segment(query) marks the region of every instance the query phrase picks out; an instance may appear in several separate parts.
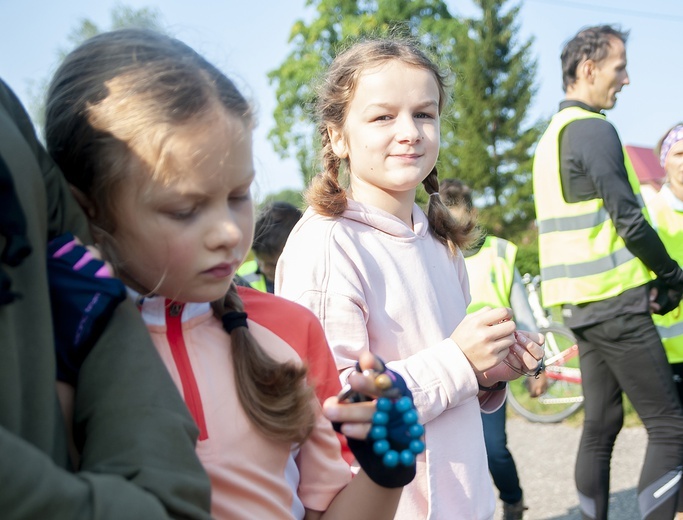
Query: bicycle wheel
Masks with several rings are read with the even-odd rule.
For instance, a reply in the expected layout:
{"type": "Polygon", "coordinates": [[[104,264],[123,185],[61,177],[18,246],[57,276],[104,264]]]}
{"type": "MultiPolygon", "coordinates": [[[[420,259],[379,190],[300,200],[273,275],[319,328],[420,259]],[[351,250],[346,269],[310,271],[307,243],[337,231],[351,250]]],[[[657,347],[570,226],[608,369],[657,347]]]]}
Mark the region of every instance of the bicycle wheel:
{"type": "Polygon", "coordinates": [[[536,398],[529,397],[527,377],[522,377],[509,383],[507,391],[508,401],[514,410],[531,422],[551,423],[560,422],[575,413],[582,407],[583,399],[577,342],[570,330],[562,326],[554,325],[540,330],[545,335],[546,365],[546,376],[548,380],[548,389],[544,394],[536,398]]]}

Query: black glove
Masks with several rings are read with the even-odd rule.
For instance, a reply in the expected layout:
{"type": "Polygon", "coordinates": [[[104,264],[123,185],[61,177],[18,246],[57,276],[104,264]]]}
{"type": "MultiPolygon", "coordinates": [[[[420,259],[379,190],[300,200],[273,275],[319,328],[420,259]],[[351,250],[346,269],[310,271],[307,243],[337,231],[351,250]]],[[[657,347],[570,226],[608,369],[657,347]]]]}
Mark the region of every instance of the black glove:
{"type": "Polygon", "coordinates": [[[55,341],[57,365],[57,379],[75,386],[80,366],[90,350],[101,334],[116,307],[126,296],[125,286],[119,279],[113,278],[103,261],[97,259],[83,246],[77,243],[69,232],[54,239],[48,244],[47,255],[47,266],[55,341]]]}
{"type": "Polygon", "coordinates": [[[677,308],[682,297],[681,291],[665,284],[661,280],[657,279],[651,282],[650,287],[657,289],[657,295],[655,302],[660,306],[660,310],[655,314],[664,315],[677,308]]]}
{"type": "MultiPolygon", "coordinates": [[[[363,470],[375,483],[383,487],[390,488],[404,487],[414,479],[416,472],[415,463],[407,465],[400,463],[390,467],[383,462],[383,455],[378,455],[374,450],[375,440],[369,437],[364,440],[360,440],[347,437],[348,445],[363,470]]],[[[411,425],[404,421],[405,411],[399,411],[394,407],[388,412],[389,420],[386,425],[387,437],[392,449],[398,452],[409,449],[411,441],[416,438],[410,434],[411,425]]],[[[394,402],[405,396],[410,400],[411,408],[413,412],[412,395],[403,378],[397,373],[385,367],[383,373],[389,376],[392,381],[392,387],[383,393],[394,402]]],[[[346,398],[350,402],[356,402],[372,399],[353,392],[346,398]]],[[[336,431],[341,433],[341,423],[333,422],[333,426],[336,431]]],[[[424,430],[420,425],[416,425],[420,431],[424,430]]]]}

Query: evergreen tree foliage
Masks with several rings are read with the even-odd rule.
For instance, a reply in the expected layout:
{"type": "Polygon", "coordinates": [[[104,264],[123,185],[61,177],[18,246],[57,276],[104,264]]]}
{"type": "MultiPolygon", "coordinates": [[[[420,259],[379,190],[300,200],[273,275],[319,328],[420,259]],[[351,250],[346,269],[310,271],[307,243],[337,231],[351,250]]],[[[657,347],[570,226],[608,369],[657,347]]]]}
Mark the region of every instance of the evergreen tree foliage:
{"type": "Polygon", "coordinates": [[[519,43],[517,18],[520,6],[510,6],[509,0],[473,0],[481,12],[481,17],[464,20],[458,28],[461,32],[457,34],[453,67],[456,72],[451,111],[442,121],[442,146],[439,163],[440,177],[457,177],[473,189],[482,225],[491,233],[522,242],[530,240],[528,229],[534,215],[531,181],[533,149],[543,125],[539,122],[526,126],[527,112],[536,89],[535,83],[536,63],[531,54],[532,40],[519,43]]]}
{"type": "Polygon", "coordinates": [[[340,50],[356,39],[366,35],[380,36],[390,34],[419,37],[427,47],[446,53],[450,52],[435,35],[445,31],[451,17],[444,1],[437,0],[308,0],[305,6],[315,9],[317,16],[309,23],[299,19],[293,26],[289,40],[292,50],[280,67],[268,73],[270,82],[276,86],[277,105],[274,113],[275,127],[268,133],[277,153],[284,157],[296,157],[306,184],[317,173],[319,144],[319,138],[315,135],[312,120],[312,106],[314,102],[316,82],[340,50]]]}
{"type": "Polygon", "coordinates": [[[531,53],[532,40],[519,42],[518,16],[520,7],[509,0],[471,0],[481,14],[472,18],[454,18],[443,1],[377,0],[308,0],[306,5],[316,11],[310,22],[299,20],[293,26],[289,40],[292,50],[280,67],[269,73],[270,82],[276,86],[277,105],[274,114],[275,125],[268,135],[277,152],[283,157],[296,156],[306,185],[318,169],[319,138],[314,134],[311,107],[315,99],[315,83],[337,53],[357,38],[368,35],[405,34],[418,38],[446,72],[450,71],[452,98],[442,116],[442,144],[438,165],[440,178],[458,177],[474,189],[482,225],[489,232],[508,238],[532,249],[535,233],[530,227],[534,214],[531,184],[532,150],[543,126],[541,122],[527,123],[527,113],[535,91],[536,62],[531,53]]]}

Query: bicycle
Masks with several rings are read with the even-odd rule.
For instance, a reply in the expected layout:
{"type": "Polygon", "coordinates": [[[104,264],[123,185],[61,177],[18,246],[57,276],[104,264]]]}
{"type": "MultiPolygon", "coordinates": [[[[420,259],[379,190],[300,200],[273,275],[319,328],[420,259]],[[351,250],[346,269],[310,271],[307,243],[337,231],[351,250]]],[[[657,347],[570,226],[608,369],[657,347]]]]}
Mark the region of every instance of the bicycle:
{"type": "Polygon", "coordinates": [[[535,398],[530,397],[527,378],[520,378],[509,383],[507,391],[508,401],[515,411],[531,422],[552,423],[560,422],[577,412],[583,405],[583,399],[577,342],[570,329],[553,321],[546,309],[542,306],[539,293],[540,277],[526,274],[521,278],[527,289],[529,303],[540,331],[545,337],[545,372],[548,382],[548,387],[545,393],[535,398]]]}

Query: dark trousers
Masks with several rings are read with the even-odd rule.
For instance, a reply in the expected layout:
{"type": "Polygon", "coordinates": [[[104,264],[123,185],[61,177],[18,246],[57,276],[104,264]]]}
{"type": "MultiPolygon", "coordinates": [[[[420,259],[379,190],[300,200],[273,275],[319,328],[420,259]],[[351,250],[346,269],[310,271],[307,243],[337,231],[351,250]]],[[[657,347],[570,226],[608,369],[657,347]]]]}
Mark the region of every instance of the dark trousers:
{"type": "MultiPolygon", "coordinates": [[[[682,404],[683,402],[683,363],[676,363],[671,365],[675,385],[677,389],[679,399],[682,404]]],[[[679,492],[678,504],[677,508],[679,512],[683,512],[683,483],[679,492]]]]}
{"type": "Polygon", "coordinates": [[[506,408],[504,404],[495,412],[491,414],[482,413],[482,418],[489,471],[498,490],[500,499],[505,503],[512,504],[519,502],[522,498],[522,494],[515,462],[507,446],[506,426],[506,408]]]}
{"type": "Polygon", "coordinates": [[[665,353],[651,318],[647,313],[618,317],[592,326],[572,329],[578,340],[584,397],[585,420],[576,463],[575,477],[583,519],[607,519],[609,492],[610,461],[614,443],[623,423],[622,391],[628,396],[648,432],[648,445],[638,486],[638,505],[642,519],[671,519],[675,516],[683,456],[683,412],[665,353]]]}

